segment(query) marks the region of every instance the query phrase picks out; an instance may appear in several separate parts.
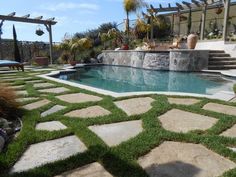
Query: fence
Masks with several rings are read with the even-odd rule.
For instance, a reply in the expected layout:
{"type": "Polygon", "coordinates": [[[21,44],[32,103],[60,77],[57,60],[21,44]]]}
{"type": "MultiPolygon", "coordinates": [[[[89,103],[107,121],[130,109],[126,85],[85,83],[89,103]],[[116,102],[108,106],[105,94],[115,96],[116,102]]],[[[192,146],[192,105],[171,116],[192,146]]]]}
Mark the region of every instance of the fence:
{"type": "MultiPolygon", "coordinates": [[[[221,34],[223,30],[224,12],[224,8],[221,9],[220,13],[218,12],[219,8],[214,8],[216,9],[208,9],[207,12],[205,27],[205,38],[208,39],[221,38],[221,34]],[[212,35],[212,33],[218,33],[218,35],[212,35]]],[[[176,35],[180,35],[182,36],[187,35],[188,31],[189,12],[185,12],[181,14],[180,19],[181,19],[180,24],[180,31],[179,28],[178,19],[178,15],[174,13],[174,17],[170,14],[162,14],[168,17],[172,27],[172,34],[176,35]],[[173,24],[171,23],[174,22],[173,24]]],[[[236,40],[236,17],[235,13],[236,9],[236,4],[233,4],[230,9],[228,28],[228,40],[236,40]]],[[[194,32],[200,34],[201,24],[201,19],[202,11],[194,11],[192,12],[191,21],[191,27],[190,32],[194,32]]],[[[119,24],[118,25],[118,29],[122,31],[126,30],[125,29],[125,23],[123,22],[119,24]]],[[[130,28],[134,28],[136,20],[130,20],[130,28]]]]}
{"type": "MultiPolygon", "coordinates": [[[[33,60],[35,56],[48,56],[49,58],[49,43],[41,42],[23,41],[18,41],[18,44],[20,53],[22,60],[22,62],[31,62],[32,58],[33,60]]],[[[13,40],[6,40],[2,39],[1,41],[0,54],[0,59],[4,59],[13,60],[14,58],[14,45],[13,40]]],[[[55,50],[53,54],[54,58],[58,58],[59,56],[59,52],[55,50]]],[[[54,45],[56,44],[55,42],[54,45]]]]}

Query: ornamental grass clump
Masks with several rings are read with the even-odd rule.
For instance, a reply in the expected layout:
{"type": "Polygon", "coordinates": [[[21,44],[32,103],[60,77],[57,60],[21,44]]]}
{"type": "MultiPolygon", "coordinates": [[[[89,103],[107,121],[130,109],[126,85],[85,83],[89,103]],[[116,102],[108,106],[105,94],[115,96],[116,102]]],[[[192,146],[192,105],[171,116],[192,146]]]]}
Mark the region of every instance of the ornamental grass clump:
{"type": "Polygon", "coordinates": [[[14,120],[18,117],[20,116],[19,105],[16,100],[17,96],[14,90],[11,88],[3,84],[0,84],[0,118],[3,118],[9,120],[14,120]]]}

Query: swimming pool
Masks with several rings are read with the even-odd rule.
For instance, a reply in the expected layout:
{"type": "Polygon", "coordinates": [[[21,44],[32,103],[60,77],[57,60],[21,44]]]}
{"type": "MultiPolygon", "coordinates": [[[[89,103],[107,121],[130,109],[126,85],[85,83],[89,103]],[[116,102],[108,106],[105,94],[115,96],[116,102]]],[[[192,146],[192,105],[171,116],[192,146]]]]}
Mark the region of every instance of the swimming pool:
{"type": "Polygon", "coordinates": [[[92,87],[110,91],[119,93],[132,92],[141,92],[145,91],[162,92],[178,92],[191,93],[212,95],[220,91],[232,91],[233,84],[236,83],[236,81],[228,79],[216,74],[200,73],[177,72],[165,71],[161,71],[147,70],[128,67],[101,65],[103,66],[86,66],[79,68],[77,68],[76,72],[60,73],[59,75],[53,76],[62,80],[66,80],[72,82],[81,84],[92,87]]]}

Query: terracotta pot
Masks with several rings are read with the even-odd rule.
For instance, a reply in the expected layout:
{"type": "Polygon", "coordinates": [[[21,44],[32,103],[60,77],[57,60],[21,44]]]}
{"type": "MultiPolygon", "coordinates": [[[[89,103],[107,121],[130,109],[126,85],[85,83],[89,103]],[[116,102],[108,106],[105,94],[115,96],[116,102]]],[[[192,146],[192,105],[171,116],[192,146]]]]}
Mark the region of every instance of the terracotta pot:
{"type": "Polygon", "coordinates": [[[77,62],[72,60],[69,61],[69,62],[71,66],[76,66],[77,62]]]}
{"type": "Polygon", "coordinates": [[[49,61],[48,57],[35,57],[35,61],[37,65],[42,66],[48,66],[49,65],[49,61]]]}
{"type": "Polygon", "coordinates": [[[190,34],[187,39],[187,43],[188,49],[195,49],[198,39],[198,36],[194,34],[190,34]]]}
{"type": "Polygon", "coordinates": [[[223,11],[223,9],[219,7],[219,8],[216,9],[215,12],[217,15],[221,14],[223,11]]]}
{"type": "Polygon", "coordinates": [[[126,44],[124,44],[121,49],[124,50],[129,50],[129,46],[126,44]]]}

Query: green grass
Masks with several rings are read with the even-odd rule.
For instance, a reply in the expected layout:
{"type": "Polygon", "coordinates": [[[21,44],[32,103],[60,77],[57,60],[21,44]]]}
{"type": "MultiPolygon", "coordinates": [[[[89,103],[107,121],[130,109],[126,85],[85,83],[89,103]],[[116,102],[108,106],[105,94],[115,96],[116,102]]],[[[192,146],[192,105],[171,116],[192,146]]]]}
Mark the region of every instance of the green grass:
{"type": "MultiPolygon", "coordinates": [[[[236,146],[236,138],[222,137],[218,135],[236,123],[236,116],[231,116],[201,109],[206,104],[210,102],[236,106],[236,103],[232,103],[216,100],[210,100],[205,98],[201,98],[201,102],[190,106],[186,106],[173,104],[169,104],[167,100],[167,96],[159,95],[148,95],[155,100],[152,104],[152,109],[145,114],[133,116],[128,116],[121,110],[115,106],[114,101],[126,99],[128,98],[120,98],[116,99],[111,97],[98,94],[85,90],[41,79],[46,82],[52,83],[58,86],[62,86],[70,89],[69,93],[74,93],[81,92],[99,96],[104,99],[96,103],[92,102],[77,104],[69,104],[58,99],[54,96],[63,94],[47,94],[39,93],[33,86],[33,84],[28,84],[24,81],[17,81],[10,82],[14,85],[20,85],[25,84],[25,88],[29,94],[27,97],[38,97],[39,100],[47,98],[51,103],[39,109],[32,111],[24,111],[23,124],[23,128],[19,136],[12,141],[0,156],[0,171],[2,176],[37,177],[45,177],[57,175],[63,172],[83,166],[93,162],[98,162],[102,164],[106,170],[116,177],[143,177],[147,176],[146,172],[138,165],[137,160],[140,156],[144,155],[165,141],[174,141],[201,144],[224,157],[236,162],[236,154],[226,147],[236,146]],[[14,164],[22,155],[29,145],[66,136],[73,135],[78,136],[83,143],[87,146],[88,150],[64,160],[42,166],[22,173],[8,174],[9,171],[14,164]],[[162,128],[161,123],[158,119],[159,116],[174,108],[213,117],[219,120],[213,127],[205,131],[192,131],[188,133],[177,133],[168,131],[162,128]],[[112,148],[107,146],[98,136],[88,129],[88,126],[106,124],[118,122],[129,121],[130,120],[142,120],[144,131],[137,136],[112,148]],[[75,119],[64,116],[64,114],[73,110],[84,108],[95,105],[99,105],[113,113],[107,116],[90,119],[75,119]],[[46,121],[59,120],[69,128],[65,130],[51,132],[43,131],[35,131],[35,125],[39,122],[48,122],[46,121]],[[44,118],[40,118],[40,114],[57,104],[63,105],[67,108],[44,118]]],[[[225,173],[223,177],[231,177],[236,176],[236,168],[225,173]]],[[[28,76],[29,72],[18,74],[22,77],[32,77],[31,81],[38,78],[35,76],[28,76]]],[[[35,101],[21,103],[24,105],[35,101]]]]}

